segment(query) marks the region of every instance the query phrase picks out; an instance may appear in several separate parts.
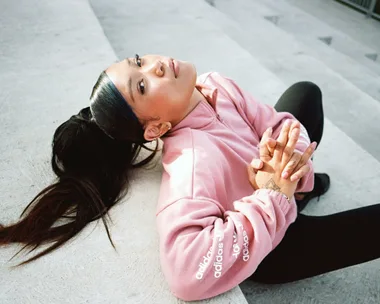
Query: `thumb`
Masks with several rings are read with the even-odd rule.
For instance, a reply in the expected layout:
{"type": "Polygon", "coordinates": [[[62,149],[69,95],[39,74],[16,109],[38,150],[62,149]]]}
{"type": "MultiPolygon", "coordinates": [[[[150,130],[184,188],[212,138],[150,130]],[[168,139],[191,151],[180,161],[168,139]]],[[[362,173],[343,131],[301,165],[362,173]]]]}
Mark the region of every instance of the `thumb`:
{"type": "Polygon", "coordinates": [[[253,189],[255,190],[259,189],[256,182],[256,175],[257,171],[251,166],[249,165],[247,166],[248,178],[250,183],[253,189]]]}
{"type": "Polygon", "coordinates": [[[253,159],[250,164],[250,166],[256,170],[255,172],[263,167],[263,161],[259,159],[253,159]]]}

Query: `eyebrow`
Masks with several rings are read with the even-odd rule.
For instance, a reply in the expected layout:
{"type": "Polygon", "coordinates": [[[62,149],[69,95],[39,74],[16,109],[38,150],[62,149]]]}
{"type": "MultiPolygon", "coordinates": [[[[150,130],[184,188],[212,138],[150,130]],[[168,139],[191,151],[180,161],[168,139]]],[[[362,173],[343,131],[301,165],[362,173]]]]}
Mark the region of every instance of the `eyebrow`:
{"type": "MultiPolygon", "coordinates": [[[[132,83],[132,79],[133,78],[129,77],[128,82],[128,86],[129,94],[131,97],[133,103],[135,103],[134,96],[133,97],[132,83]]],[[[132,64],[129,58],[126,58],[127,61],[129,66],[133,65],[132,64]]]]}

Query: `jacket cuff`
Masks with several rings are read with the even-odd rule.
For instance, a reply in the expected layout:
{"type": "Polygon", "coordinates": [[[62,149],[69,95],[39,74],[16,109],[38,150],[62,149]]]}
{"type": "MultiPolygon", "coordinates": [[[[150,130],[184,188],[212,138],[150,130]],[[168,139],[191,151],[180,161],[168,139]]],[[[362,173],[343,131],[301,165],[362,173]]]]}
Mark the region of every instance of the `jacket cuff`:
{"type": "Polygon", "coordinates": [[[295,202],[294,198],[288,200],[285,195],[284,196],[281,192],[268,189],[259,189],[254,192],[254,196],[258,197],[259,199],[264,198],[261,200],[264,200],[269,196],[273,204],[277,204],[285,215],[287,214],[290,208],[292,203],[296,203],[295,202]]]}

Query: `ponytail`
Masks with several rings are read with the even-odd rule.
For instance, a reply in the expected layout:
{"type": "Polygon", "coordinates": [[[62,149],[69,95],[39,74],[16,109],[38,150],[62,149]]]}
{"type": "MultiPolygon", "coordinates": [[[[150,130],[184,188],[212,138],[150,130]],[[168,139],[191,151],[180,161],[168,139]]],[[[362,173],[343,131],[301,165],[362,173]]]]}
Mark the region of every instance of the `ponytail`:
{"type": "Polygon", "coordinates": [[[58,127],[53,138],[52,168],[58,178],[56,182],[43,190],[31,201],[22,213],[19,221],[6,227],[0,225],[0,246],[16,243],[20,243],[24,245],[16,255],[29,248],[29,254],[39,246],[50,243],[49,247],[18,265],[22,265],[31,262],[47,254],[60,247],[70,239],[78,234],[88,223],[101,218],[105,226],[107,234],[112,245],[114,247],[109,231],[106,218],[108,210],[113,206],[127,193],[131,172],[151,162],[158,151],[158,142],[153,150],[142,144],[136,144],[129,141],[112,139],[103,132],[91,118],[90,108],[85,108],[77,115],[73,116],[67,121],[58,127]],[[153,152],[147,158],[137,163],[134,162],[142,148],[153,152]]]}

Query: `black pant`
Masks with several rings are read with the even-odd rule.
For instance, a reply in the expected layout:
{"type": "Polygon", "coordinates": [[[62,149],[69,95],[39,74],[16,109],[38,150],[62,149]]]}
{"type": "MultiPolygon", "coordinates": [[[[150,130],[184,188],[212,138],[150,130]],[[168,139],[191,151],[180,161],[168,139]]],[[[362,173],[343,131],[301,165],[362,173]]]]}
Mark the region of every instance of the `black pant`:
{"type": "MultiPolygon", "coordinates": [[[[255,272],[248,280],[269,284],[286,283],[314,276],[335,270],[369,261],[380,257],[380,244],[379,240],[380,228],[380,204],[324,216],[310,216],[299,214],[296,220],[289,228],[280,244],[264,259],[255,272]]],[[[294,85],[287,90],[280,99],[275,107],[277,111],[286,111],[292,113],[307,129],[311,140],[319,142],[322,136],[323,126],[323,114],[321,92],[317,86],[308,82],[302,82],[294,85]]]]}
{"type": "Polygon", "coordinates": [[[306,129],[311,140],[311,142],[315,141],[319,144],[321,140],[323,132],[324,120],[322,101],[322,94],[318,86],[310,82],[300,82],[293,85],[284,92],[274,107],[279,112],[288,112],[294,115],[306,129]]]}

